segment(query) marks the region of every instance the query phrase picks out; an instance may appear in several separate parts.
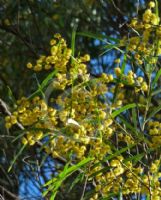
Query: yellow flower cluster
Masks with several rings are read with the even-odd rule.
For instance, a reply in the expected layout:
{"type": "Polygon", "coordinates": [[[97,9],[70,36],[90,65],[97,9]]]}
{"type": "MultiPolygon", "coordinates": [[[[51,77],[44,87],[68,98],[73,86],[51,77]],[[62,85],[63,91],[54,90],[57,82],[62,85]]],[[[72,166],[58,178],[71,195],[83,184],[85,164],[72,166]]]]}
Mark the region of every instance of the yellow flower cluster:
{"type": "MultiPolygon", "coordinates": [[[[155,200],[159,199],[161,195],[161,190],[159,180],[161,173],[157,172],[159,171],[160,160],[155,160],[152,164],[150,168],[151,175],[145,175],[144,173],[144,169],[141,167],[134,167],[132,162],[128,161],[124,162],[124,160],[122,156],[118,156],[109,163],[107,165],[109,169],[104,173],[101,172],[101,169],[103,169],[101,165],[96,165],[98,166],[92,169],[91,170],[89,176],[96,173],[96,192],[100,192],[100,190],[102,194],[106,196],[108,194],[112,191],[117,194],[120,190],[120,187],[123,195],[127,195],[133,193],[149,194],[149,186],[150,184],[151,195],[152,199],[155,200]]],[[[94,197],[90,199],[92,200],[95,199],[99,199],[94,197]]]]}
{"type": "MultiPolygon", "coordinates": [[[[52,86],[52,90],[62,90],[57,96],[56,98],[52,98],[52,103],[58,106],[58,110],[48,106],[46,102],[38,96],[37,96],[32,99],[28,99],[24,97],[20,100],[17,101],[17,107],[11,116],[6,118],[6,128],[10,128],[18,122],[22,124],[26,130],[21,142],[24,144],[33,145],[44,137],[45,133],[48,133],[49,142],[44,148],[46,152],[50,154],[54,157],[63,156],[64,158],[68,158],[69,151],[73,153],[75,159],[81,160],[85,156],[87,156],[87,146],[90,146],[88,154],[100,159],[104,157],[106,154],[111,152],[110,146],[105,142],[113,135],[114,129],[114,125],[112,129],[113,120],[106,110],[110,109],[109,106],[100,101],[99,98],[104,98],[104,96],[107,91],[107,83],[113,82],[113,77],[110,73],[109,75],[104,74],[98,79],[90,79],[85,62],[90,61],[90,57],[87,53],[86,55],[71,59],[71,63],[68,63],[68,71],[67,68],[67,62],[63,65],[59,65],[63,68],[59,69],[54,65],[58,71],[50,87],[52,86]]],[[[58,45],[62,48],[62,41],[65,41],[61,37],[56,35],[57,39],[61,41],[56,41],[51,40],[51,45],[58,45]]],[[[54,55],[63,59],[64,55],[61,50],[54,55]]],[[[63,48],[67,48],[64,44],[63,48]]],[[[68,51],[72,51],[69,48],[68,51]]]]}
{"type": "MultiPolygon", "coordinates": [[[[50,42],[51,46],[51,55],[47,56],[41,56],[37,61],[35,66],[28,62],[27,67],[37,71],[52,69],[58,70],[56,76],[49,85],[46,90],[51,89],[50,102],[53,106],[49,106],[47,102],[38,96],[28,99],[24,97],[17,101],[17,108],[13,111],[12,115],[6,117],[6,128],[10,129],[17,123],[21,123],[24,128],[24,134],[21,141],[25,145],[32,145],[41,140],[44,145],[42,147],[46,153],[56,158],[62,157],[67,160],[70,158],[74,164],[89,156],[93,158],[85,170],[89,182],[94,182],[95,190],[95,194],[90,200],[99,199],[100,196],[105,197],[111,192],[117,196],[121,188],[123,195],[127,196],[131,194],[138,193],[149,195],[149,189],[151,194],[152,200],[156,200],[160,198],[161,194],[161,187],[158,179],[161,177],[159,172],[160,158],[148,162],[149,167],[145,165],[147,157],[143,155],[143,160],[136,162],[131,156],[136,154],[141,150],[147,151],[143,148],[145,141],[137,141],[137,130],[132,135],[133,125],[139,126],[139,124],[134,124],[133,119],[138,116],[131,116],[128,122],[122,123],[120,119],[112,117],[113,111],[118,111],[120,107],[134,102],[137,97],[138,103],[145,106],[146,102],[145,97],[150,89],[144,77],[140,76],[137,77],[133,71],[129,70],[126,76],[121,70],[120,59],[116,60],[117,66],[115,69],[115,78],[110,74],[103,73],[99,78],[90,77],[85,63],[91,59],[89,55],[80,56],[75,58],[71,56],[71,49],[67,48],[65,40],[57,33],[50,42]],[[119,149],[126,149],[123,153],[119,153],[119,149]],[[113,97],[106,98],[107,93],[113,97]],[[43,142],[43,137],[46,137],[45,144],[43,142]]],[[[135,19],[131,22],[131,27],[144,36],[141,40],[140,36],[129,38],[129,42],[127,46],[128,51],[135,52],[134,57],[141,65],[143,61],[142,53],[148,61],[152,62],[149,57],[152,51],[154,55],[154,45],[151,41],[152,33],[160,31],[156,26],[159,22],[159,18],[151,11],[155,6],[154,2],[150,2],[149,7],[145,12],[143,16],[143,23],[135,19]]],[[[157,121],[151,120],[145,130],[145,132],[149,141],[148,145],[154,149],[160,147],[161,131],[160,133],[161,123],[157,121]]],[[[139,107],[138,112],[141,121],[145,115],[146,110],[139,107]]],[[[159,32],[157,36],[159,39],[159,32]]]]}
{"type": "Polygon", "coordinates": [[[161,144],[161,123],[158,121],[149,121],[148,126],[149,126],[148,128],[149,134],[151,137],[151,144],[150,146],[154,148],[157,147],[159,147],[161,144]]]}
{"type": "Polygon", "coordinates": [[[140,65],[141,65],[146,62],[150,64],[155,64],[157,59],[156,56],[160,55],[161,53],[161,35],[160,18],[156,12],[155,11],[155,5],[154,1],[149,3],[149,8],[145,10],[144,14],[143,15],[142,20],[135,18],[133,19],[129,25],[137,36],[133,36],[128,38],[126,37],[121,41],[121,45],[126,46],[127,51],[131,52],[134,57],[133,59],[140,65]]]}
{"type": "Polygon", "coordinates": [[[141,90],[142,91],[147,92],[148,90],[148,86],[146,82],[147,81],[144,81],[143,77],[139,76],[137,77],[132,70],[129,70],[127,75],[126,75],[121,72],[121,68],[120,67],[116,67],[115,69],[115,73],[117,77],[118,77],[120,82],[122,83],[121,86],[122,88],[125,85],[130,85],[135,87],[135,91],[138,92],[141,90]]]}
{"type": "Polygon", "coordinates": [[[37,96],[32,99],[33,100],[28,100],[28,99],[24,97],[17,101],[17,109],[13,112],[11,116],[7,116],[5,119],[6,123],[6,128],[10,128],[15,124],[18,122],[22,124],[26,129],[30,127],[31,131],[26,131],[26,136],[22,138],[22,143],[25,144],[33,145],[37,141],[43,138],[43,133],[40,129],[49,129],[54,127],[57,123],[57,121],[55,117],[56,113],[56,110],[50,107],[48,107],[44,100],[41,99],[37,96]]]}
{"type": "Polygon", "coordinates": [[[88,61],[89,61],[90,58],[88,54],[87,54],[82,57],[76,58],[75,57],[73,61],[72,59],[71,67],[70,65],[68,72],[66,70],[67,66],[64,70],[63,67],[56,75],[56,80],[55,78],[52,84],[53,85],[53,89],[58,89],[63,90],[67,87],[68,87],[74,83],[74,81],[79,81],[79,83],[89,81],[89,74],[87,73],[87,69],[85,64],[84,63],[88,61]]]}
{"type": "Polygon", "coordinates": [[[43,137],[43,132],[41,131],[28,131],[27,130],[26,135],[25,137],[22,137],[22,142],[24,145],[28,144],[32,146],[33,145],[38,141],[42,139],[43,137]]]}
{"type": "Polygon", "coordinates": [[[35,65],[31,64],[33,63],[28,63],[27,66],[27,68],[32,69],[37,72],[40,71],[45,70],[43,69],[48,70],[53,69],[53,68],[59,71],[63,71],[66,72],[67,70],[67,63],[68,63],[71,56],[71,49],[67,48],[67,46],[66,41],[62,38],[60,34],[55,34],[54,37],[55,38],[51,40],[50,43],[51,46],[50,55],[46,56],[42,55],[37,61],[35,65]]]}
{"type": "Polygon", "coordinates": [[[17,117],[17,112],[14,112],[12,116],[6,116],[5,121],[5,125],[7,129],[8,127],[8,129],[12,127],[12,125],[16,124],[17,123],[17,119],[16,115],[17,117]]]}
{"type": "Polygon", "coordinates": [[[151,195],[151,199],[154,200],[159,200],[161,195],[161,190],[159,180],[160,176],[161,178],[161,173],[159,173],[159,170],[160,160],[155,160],[150,167],[150,173],[152,174],[147,175],[144,173],[144,169],[141,167],[134,167],[132,161],[126,161],[125,163],[122,156],[118,156],[109,163],[107,165],[109,169],[103,174],[100,169],[103,169],[101,165],[96,165],[98,166],[92,169],[91,170],[89,176],[96,173],[96,194],[89,200],[99,199],[98,197],[98,193],[100,192],[105,196],[111,192],[111,191],[118,195],[119,192],[121,187],[122,194],[124,195],[128,195],[132,193],[140,193],[145,195],[149,195],[149,189],[150,187],[151,195]]]}

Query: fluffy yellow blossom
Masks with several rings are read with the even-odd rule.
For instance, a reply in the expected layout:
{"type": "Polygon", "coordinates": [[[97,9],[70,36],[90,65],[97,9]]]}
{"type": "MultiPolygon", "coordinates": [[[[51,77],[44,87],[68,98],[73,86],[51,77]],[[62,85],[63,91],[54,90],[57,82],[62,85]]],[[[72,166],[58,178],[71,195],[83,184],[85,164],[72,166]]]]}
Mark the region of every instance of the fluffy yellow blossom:
{"type": "Polygon", "coordinates": [[[150,1],[148,5],[150,8],[154,8],[155,6],[155,2],[151,1],[150,1]]]}

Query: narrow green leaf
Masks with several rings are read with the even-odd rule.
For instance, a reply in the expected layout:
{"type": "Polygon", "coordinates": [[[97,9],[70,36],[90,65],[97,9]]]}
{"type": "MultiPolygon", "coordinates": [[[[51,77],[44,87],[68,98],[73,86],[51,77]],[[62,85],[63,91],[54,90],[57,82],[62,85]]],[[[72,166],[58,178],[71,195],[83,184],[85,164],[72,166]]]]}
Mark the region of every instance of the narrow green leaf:
{"type": "Polygon", "coordinates": [[[98,55],[101,56],[112,50],[112,48],[110,48],[104,51],[100,54],[98,55]]]}
{"type": "Polygon", "coordinates": [[[75,44],[76,34],[77,26],[76,24],[73,28],[72,35],[71,43],[72,55],[74,58],[75,54],[75,44]]]}
{"type": "Polygon", "coordinates": [[[122,53],[124,53],[124,51],[119,48],[118,45],[119,44],[110,44],[112,43],[109,44],[104,46],[104,49],[107,49],[100,55],[102,55],[109,51],[113,49],[115,49],[121,52],[122,53]]]}
{"type": "Polygon", "coordinates": [[[126,127],[128,129],[129,129],[134,133],[136,133],[138,131],[128,122],[127,121],[122,115],[120,116],[119,117],[119,118],[123,123],[126,127]]]}
{"type": "Polygon", "coordinates": [[[63,171],[58,175],[59,177],[59,179],[65,179],[67,174],[68,174],[68,168],[70,163],[69,162],[67,163],[66,164],[64,167],[63,171]]]}
{"type": "Polygon", "coordinates": [[[50,200],[54,200],[56,196],[57,192],[53,192],[51,195],[50,200]]]}
{"type": "Polygon", "coordinates": [[[7,85],[8,92],[8,96],[12,103],[15,104],[16,104],[16,100],[10,87],[8,86],[7,85]]]}
{"type": "Polygon", "coordinates": [[[155,5],[156,3],[155,9],[155,13],[158,19],[159,15],[158,2],[159,1],[155,0],[155,5]]]}
{"type": "Polygon", "coordinates": [[[142,153],[138,154],[129,158],[125,159],[124,162],[125,163],[128,161],[133,161],[135,164],[139,161],[144,157],[145,153],[142,153]]]}
{"type": "MultiPolygon", "coordinates": [[[[44,154],[42,157],[40,164],[40,168],[43,166],[47,159],[48,158],[48,154],[44,154]]],[[[40,150],[41,152],[41,149],[40,150]]]]}
{"type": "Polygon", "coordinates": [[[115,153],[113,153],[113,154],[106,157],[105,159],[106,161],[116,157],[120,155],[122,154],[120,153],[123,153],[132,148],[137,145],[135,144],[131,144],[133,145],[130,145],[119,150],[115,151],[115,153]]]}
{"type": "Polygon", "coordinates": [[[123,59],[123,61],[121,69],[122,74],[124,74],[125,69],[127,60],[127,58],[126,54],[124,54],[123,59]]]}
{"type": "Polygon", "coordinates": [[[55,185],[54,185],[50,199],[50,200],[54,200],[58,191],[58,190],[61,185],[63,181],[64,180],[59,180],[58,183],[57,181],[55,185]]]}
{"type": "Polygon", "coordinates": [[[151,200],[150,195],[147,195],[146,200],[151,200]]]}
{"type": "Polygon", "coordinates": [[[20,150],[16,155],[13,160],[8,170],[8,172],[10,172],[13,166],[17,159],[21,154],[25,148],[26,146],[27,145],[23,145],[20,150]]]}
{"type": "Polygon", "coordinates": [[[59,174],[59,176],[50,180],[42,186],[46,187],[44,186],[49,186],[49,188],[43,192],[43,196],[46,196],[49,191],[52,191],[51,199],[54,199],[59,188],[64,180],[73,173],[89,162],[94,159],[90,157],[88,158],[87,158],[81,161],[77,164],[70,167],[68,167],[70,163],[67,163],[65,167],[64,166],[64,170],[59,174]]]}
{"type": "Polygon", "coordinates": [[[40,90],[38,89],[28,97],[29,100],[32,99],[40,93],[40,90]]]}
{"type": "Polygon", "coordinates": [[[161,93],[161,88],[157,89],[156,90],[152,92],[152,96],[156,95],[160,93],[161,93]]]}
{"type": "Polygon", "coordinates": [[[73,188],[78,182],[81,182],[84,177],[84,175],[85,174],[82,173],[78,174],[78,176],[73,180],[75,181],[72,181],[71,185],[68,192],[70,192],[73,188]]]}
{"type": "Polygon", "coordinates": [[[115,38],[100,34],[96,34],[89,32],[77,32],[77,35],[79,35],[83,36],[88,37],[102,41],[106,42],[104,40],[104,39],[108,39],[115,42],[119,43],[120,40],[115,38]]]}
{"type": "Polygon", "coordinates": [[[123,197],[121,188],[120,187],[118,198],[118,200],[123,200],[123,197]]]}
{"type": "Polygon", "coordinates": [[[56,75],[57,71],[58,70],[55,70],[53,71],[43,80],[41,84],[39,84],[39,88],[32,94],[27,98],[30,99],[31,99],[37,95],[42,92],[42,91],[47,85],[52,78],[56,75]]]}
{"type": "Polygon", "coordinates": [[[52,192],[50,199],[50,200],[54,200],[58,191],[54,191],[56,192],[52,192]]]}
{"type": "MultiPolygon", "coordinates": [[[[72,173],[76,171],[82,167],[82,166],[86,164],[92,160],[94,159],[90,157],[88,158],[87,158],[81,161],[77,164],[70,167],[66,170],[66,173],[68,176],[72,173]]],[[[47,186],[51,184],[52,183],[54,182],[52,181],[56,179],[54,178],[48,181],[48,182],[43,185],[46,186],[47,186]]],[[[64,171],[60,173],[59,177],[63,178],[62,177],[61,173],[64,173],[64,171]]]]}
{"type": "Polygon", "coordinates": [[[43,90],[45,86],[46,87],[50,80],[56,75],[57,71],[58,70],[53,70],[43,81],[42,80],[41,87],[43,90]]]}
{"type": "Polygon", "coordinates": [[[114,118],[116,117],[121,113],[129,109],[136,107],[136,104],[134,103],[130,104],[124,106],[118,110],[114,111],[111,115],[113,119],[114,118]]]}
{"type": "Polygon", "coordinates": [[[161,75],[161,68],[157,73],[152,83],[152,87],[153,89],[158,80],[161,75]]]}
{"type": "Polygon", "coordinates": [[[89,157],[87,158],[86,158],[78,163],[79,164],[74,165],[69,168],[68,167],[67,173],[71,173],[78,170],[80,168],[89,162],[93,160],[93,158],[89,157]]]}
{"type": "Polygon", "coordinates": [[[41,86],[37,77],[36,73],[34,74],[38,87],[38,88],[43,98],[45,98],[45,94],[44,94],[42,86],[41,86]]]}
{"type": "Polygon", "coordinates": [[[18,135],[12,140],[12,144],[13,143],[19,139],[24,135],[25,135],[26,131],[25,129],[23,130],[19,130],[14,132],[18,135]]]}
{"type": "Polygon", "coordinates": [[[131,134],[133,134],[135,138],[136,136],[139,142],[141,140],[147,143],[150,141],[145,137],[144,138],[144,134],[139,131],[132,126],[124,117],[119,115],[119,119],[122,121],[125,126],[126,126],[127,130],[130,129],[131,130],[131,134]]]}
{"type": "Polygon", "coordinates": [[[135,130],[137,130],[137,117],[136,108],[132,108],[132,121],[134,125],[135,130]]]}
{"type": "MultiPolygon", "coordinates": [[[[54,181],[52,182],[53,184],[48,187],[48,188],[43,191],[42,195],[43,197],[47,195],[51,190],[52,192],[53,187],[55,187],[55,184],[56,178],[51,179],[54,181]]],[[[43,186],[45,186],[44,184],[43,186]]]]}
{"type": "Polygon", "coordinates": [[[160,105],[152,111],[148,116],[148,117],[145,122],[145,123],[149,122],[147,121],[152,118],[153,116],[154,118],[154,115],[158,113],[161,109],[161,105],[160,105]]]}

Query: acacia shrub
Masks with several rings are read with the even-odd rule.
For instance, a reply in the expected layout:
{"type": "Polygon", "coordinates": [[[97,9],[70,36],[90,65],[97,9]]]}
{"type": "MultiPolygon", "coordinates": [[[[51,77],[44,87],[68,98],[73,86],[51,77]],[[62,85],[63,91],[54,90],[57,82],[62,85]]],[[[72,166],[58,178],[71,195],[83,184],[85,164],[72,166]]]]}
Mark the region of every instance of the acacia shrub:
{"type": "Polygon", "coordinates": [[[63,185],[73,173],[76,177],[72,184],[83,184],[81,193],[79,198],[92,200],[97,199],[123,198],[126,199],[141,199],[143,195],[152,200],[159,200],[161,196],[161,190],[159,178],[161,177],[160,168],[160,159],[161,131],[160,114],[161,106],[158,100],[160,97],[160,79],[159,58],[161,51],[161,35],[160,20],[156,2],[150,2],[141,19],[139,18],[134,18],[129,25],[132,34],[124,37],[116,44],[109,45],[123,54],[123,60],[117,59],[116,61],[115,74],[109,74],[103,73],[96,77],[91,76],[87,68],[87,64],[90,60],[90,56],[87,54],[83,56],[74,57],[74,50],[67,47],[66,41],[62,38],[60,34],[55,34],[53,39],[50,40],[51,49],[50,53],[39,57],[36,63],[28,63],[26,67],[38,73],[43,73],[44,70],[50,72],[42,83],[38,83],[38,89],[28,97],[23,97],[17,101],[17,107],[13,109],[12,114],[5,118],[6,124],[6,128],[10,130],[18,123],[23,131],[21,139],[23,148],[30,148],[34,145],[47,155],[61,162],[64,167],[59,172],[57,176],[53,176],[44,186],[43,196],[48,195],[52,200],[56,197],[60,188],[66,188],[65,193],[70,191],[63,185]],[[130,64],[131,70],[126,71],[126,63],[130,64]]]}

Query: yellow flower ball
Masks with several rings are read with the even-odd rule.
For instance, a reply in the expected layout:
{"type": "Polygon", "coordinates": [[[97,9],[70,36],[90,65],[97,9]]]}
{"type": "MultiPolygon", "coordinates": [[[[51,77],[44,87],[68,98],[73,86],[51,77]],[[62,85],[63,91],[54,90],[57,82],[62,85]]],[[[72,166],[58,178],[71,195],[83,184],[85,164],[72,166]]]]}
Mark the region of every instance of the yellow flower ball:
{"type": "Polygon", "coordinates": [[[33,68],[33,67],[32,63],[28,62],[30,63],[27,63],[27,68],[29,69],[33,68]]]}
{"type": "Polygon", "coordinates": [[[22,139],[22,144],[24,144],[24,145],[28,144],[28,140],[24,137],[22,139]]]}
{"type": "Polygon", "coordinates": [[[154,8],[155,6],[155,2],[151,1],[150,1],[148,5],[150,8],[154,8]]]}

